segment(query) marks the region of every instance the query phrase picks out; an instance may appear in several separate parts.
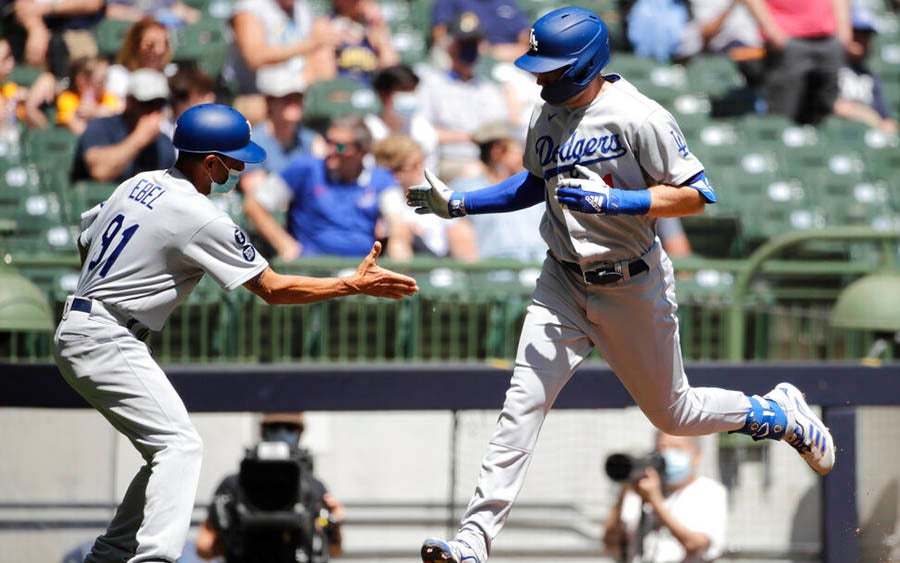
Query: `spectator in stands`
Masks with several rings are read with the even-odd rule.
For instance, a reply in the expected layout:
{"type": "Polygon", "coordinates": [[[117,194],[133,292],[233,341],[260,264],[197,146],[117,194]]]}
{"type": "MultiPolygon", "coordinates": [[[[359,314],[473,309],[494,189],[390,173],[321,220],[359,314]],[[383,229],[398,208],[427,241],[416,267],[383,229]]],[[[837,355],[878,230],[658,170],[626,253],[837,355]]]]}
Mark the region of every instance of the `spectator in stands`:
{"type": "Polygon", "coordinates": [[[97,56],[98,52],[92,29],[103,17],[104,0],[57,0],[53,1],[31,0],[15,0],[12,5],[16,23],[25,34],[24,47],[24,62],[34,66],[45,67],[59,77],[65,74],[69,60],[86,56],[97,56]],[[51,37],[57,34],[61,40],[58,44],[59,49],[51,50],[51,37]]]}
{"type": "Polygon", "coordinates": [[[451,40],[447,48],[452,63],[449,71],[436,70],[425,75],[419,89],[423,115],[436,127],[439,144],[440,176],[448,181],[460,176],[470,175],[479,169],[477,148],[472,142],[472,132],[481,125],[491,121],[508,119],[508,108],[499,85],[476,75],[475,68],[479,55],[479,49],[484,37],[478,18],[474,13],[466,12],[450,24],[448,31],[451,40]]]}
{"type": "Polygon", "coordinates": [[[56,112],[55,123],[66,127],[77,136],[81,135],[91,119],[113,115],[123,111],[123,101],[106,90],[107,73],[109,65],[104,59],[83,57],[73,61],[70,66],[67,88],[57,94],[58,83],[52,73],[44,73],[38,77],[32,85],[25,101],[25,110],[26,122],[30,128],[45,128],[49,123],[44,109],[55,104],[56,112]]]}
{"type": "Polygon", "coordinates": [[[676,54],[676,59],[685,60],[699,53],[713,53],[726,54],[736,61],[745,60],[749,57],[758,58],[763,55],[760,33],[755,21],[742,0],[691,0],[689,4],[691,17],[686,27],[676,54]]]}
{"type": "Polygon", "coordinates": [[[328,128],[325,136],[329,154],[323,159],[307,156],[295,157],[279,174],[270,174],[245,200],[244,211],[259,232],[273,247],[280,258],[288,260],[303,256],[333,255],[353,257],[366,256],[375,240],[376,225],[388,201],[393,201],[388,191],[399,190],[390,172],[375,165],[370,154],[372,138],[362,119],[353,115],[337,119],[328,128]],[[278,224],[271,213],[287,208],[287,229],[278,224]]]}
{"type": "Polygon", "coordinates": [[[27,96],[27,89],[8,79],[15,69],[16,63],[9,40],[0,37],[0,103],[3,110],[0,123],[7,125],[13,124],[20,118],[18,109],[27,96]]]}
{"type": "Polygon", "coordinates": [[[116,59],[116,63],[110,67],[107,83],[107,90],[121,98],[126,96],[129,86],[129,77],[134,71],[144,68],[163,72],[172,59],[172,52],[166,27],[158,21],[149,17],[144,17],[136,22],[127,30],[116,59]]]}
{"type": "Polygon", "coordinates": [[[191,107],[204,103],[216,103],[215,85],[213,79],[202,70],[192,67],[180,67],[168,80],[170,95],[171,111],[162,125],[162,130],[169,138],[173,136],[175,123],[182,113],[191,107]]]}
{"type": "Polygon", "coordinates": [[[107,0],[105,14],[106,18],[116,20],[137,21],[147,16],[151,17],[170,27],[196,23],[200,20],[201,12],[179,0],[107,0]]]}
{"type": "Polygon", "coordinates": [[[399,58],[392,44],[390,28],[382,16],[380,8],[374,0],[332,0],[332,14],[317,17],[314,27],[314,34],[323,35],[336,32],[338,39],[333,50],[323,50],[316,55],[319,59],[316,64],[317,78],[328,79],[337,76],[352,78],[370,86],[375,71],[398,63],[399,58]]]}
{"type": "Polygon", "coordinates": [[[411,260],[414,256],[427,256],[448,257],[465,261],[477,260],[477,247],[474,230],[466,217],[459,221],[446,221],[433,214],[422,215],[416,214],[414,209],[405,204],[405,193],[411,186],[424,183],[425,162],[423,149],[411,138],[404,135],[393,135],[374,143],[373,152],[378,165],[390,170],[403,192],[396,192],[398,199],[392,204],[387,206],[384,214],[388,230],[387,254],[390,259],[401,261],[411,260]]]}
{"type": "Polygon", "coordinates": [[[85,179],[109,182],[120,182],[140,172],[168,168],[175,162],[175,152],[171,141],[160,129],[169,94],[168,84],[163,73],[149,69],[138,69],[131,77],[123,113],[91,120],[78,141],[71,176],[72,182],[85,179]]]}
{"type": "Polygon", "coordinates": [[[875,16],[869,9],[861,7],[853,7],[852,12],[853,42],[849,51],[847,63],[839,72],[839,94],[834,106],[834,113],[840,117],[861,122],[888,133],[897,133],[899,124],[892,118],[882,91],[880,78],[868,68],[867,60],[873,35],[877,33],[877,21],[875,16]]]}
{"type": "Polygon", "coordinates": [[[265,103],[263,97],[258,94],[256,72],[264,66],[283,65],[292,71],[300,73],[308,84],[320,78],[316,55],[320,50],[323,54],[319,59],[333,49],[338,40],[336,32],[326,27],[313,30],[313,17],[308,2],[297,0],[238,0],[234,5],[231,23],[234,33],[234,41],[223,71],[223,77],[227,83],[232,84],[238,97],[234,104],[253,124],[265,118],[265,103]]]}
{"type": "Polygon", "coordinates": [[[711,561],[720,556],[724,547],[727,515],[727,496],[725,487],[717,481],[696,474],[702,454],[698,437],[677,436],[657,432],[655,451],[665,459],[665,472],[662,476],[652,468],[647,468],[643,476],[634,482],[623,485],[618,499],[607,518],[604,526],[603,543],[608,552],[617,554],[618,560],[631,562],[660,563],[696,561],[711,561]]]}
{"type": "Polygon", "coordinates": [[[667,254],[672,258],[681,258],[690,256],[692,253],[692,247],[682,225],[680,218],[676,217],[668,217],[658,219],[657,224],[657,234],[667,254]]]}
{"type": "Polygon", "coordinates": [[[426,166],[432,169],[437,169],[437,134],[434,127],[422,113],[416,91],[420,81],[419,77],[409,65],[399,64],[379,70],[374,74],[372,86],[380,102],[381,108],[380,114],[369,113],[364,118],[375,140],[382,140],[391,135],[408,135],[424,150],[426,166]]]}
{"type": "Polygon", "coordinates": [[[790,118],[801,124],[817,124],[832,113],[838,94],[838,73],[844,62],[845,49],[849,49],[852,38],[848,2],[821,0],[744,0],[762,31],[766,44],[765,72],[761,92],[770,112],[790,118]]]}
{"type": "Polygon", "coordinates": [[[530,21],[514,0],[437,0],[434,5],[432,15],[432,42],[435,47],[446,50],[452,40],[449,30],[450,25],[464,13],[473,13],[479,20],[486,39],[485,47],[487,54],[500,61],[512,61],[528,49],[530,21]]]}
{"type": "MultiPolygon", "coordinates": [[[[223,556],[231,563],[246,563],[244,559],[237,559],[229,551],[231,547],[228,540],[229,534],[235,531],[230,527],[239,522],[241,516],[238,512],[240,485],[237,473],[226,477],[217,488],[206,519],[202,524],[195,542],[197,554],[204,559],[223,556]]],[[[342,551],[342,536],[341,527],[345,517],[345,507],[326,487],[319,479],[313,477],[312,482],[317,508],[316,532],[324,535],[324,544],[327,540],[328,557],[338,557],[342,551]]],[[[304,413],[268,413],[263,415],[260,427],[261,440],[265,442],[286,442],[294,456],[300,452],[300,440],[305,427],[304,413]]],[[[314,554],[313,561],[323,561],[328,559],[322,554],[318,555],[314,554]]]]}
{"type": "Polygon", "coordinates": [[[305,86],[300,75],[282,67],[263,68],[257,73],[258,89],[266,97],[267,119],[255,127],[253,133],[253,140],[266,150],[267,158],[260,164],[247,164],[241,178],[239,186],[244,194],[252,193],[271,173],[279,173],[290,161],[299,156],[311,156],[324,157],[327,151],[324,139],[314,130],[304,127],[302,123],[305,86]]]}
{"type": "MultiPolygon", "coordinates": [[[[468,217],[475,229],[478,255],[481,259],[492,258],[506,258],[517,259],[523,262],[541,262],[547,253],[547,246],[539,234],[545,206],[537,205],[511,213],[475,215],[468,217]]],[[[523,170],[522,160],[524,149],[512,124],[506,121],[496,121],[483,124],[473,134],[473,140],[478,146],[481,168],[475,176],[458,179],[450,184],[455,191],[467,191],[495,184],[523,170]]]]}

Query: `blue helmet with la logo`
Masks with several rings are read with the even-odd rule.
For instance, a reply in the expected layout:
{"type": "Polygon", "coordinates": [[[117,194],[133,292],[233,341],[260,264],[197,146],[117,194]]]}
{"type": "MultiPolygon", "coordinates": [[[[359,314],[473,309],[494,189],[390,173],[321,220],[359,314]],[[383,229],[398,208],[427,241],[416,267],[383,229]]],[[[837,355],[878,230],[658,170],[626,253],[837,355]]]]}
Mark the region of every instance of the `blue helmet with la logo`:
{"type": "Polygon", "coordinates": [[[531,28],[529,50],[515,61],[516,66],[534,74],[550,72],[566,68],[558,79],[542,88],[541,97],[550,104],[559,105],[584,90],[610,60],[610,50],[607,26],[600,17],[589,10],[579,7],[565,7],[550,12],[538,19],[531,28]]]}

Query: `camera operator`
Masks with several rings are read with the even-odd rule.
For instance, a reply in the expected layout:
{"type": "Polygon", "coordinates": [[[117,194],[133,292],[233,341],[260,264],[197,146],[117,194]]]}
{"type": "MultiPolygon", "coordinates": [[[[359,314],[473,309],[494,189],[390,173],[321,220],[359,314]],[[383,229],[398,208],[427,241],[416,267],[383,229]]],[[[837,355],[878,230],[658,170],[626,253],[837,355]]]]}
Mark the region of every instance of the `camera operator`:
{"type": "MultiPolygon", "coordinates": [[[[205,560],[223,556],[225,563],[255,563],[256,558],[242,557],[230,552],[225,536],[235,530],[240,483],[238,473],[225,478],[217,488],[207,518],[201,526],[196,542],[197,554],[205,560]]],[[[329,557],[338,557],[342,551],[342,537],[341,528],[344,518],[344,507],[317,478],[311,476],[309,480],[312,490],[310,497],[315,500],[309,510],[315,519],[314,532],[322,541],[318,542],[321,553],[313,553],[311,561],[328,561],[329,557]]],[[[261,437],[263,443],[282,442],[289,446],[292,457],[306,461],[311,472],[311,459],[306,451],[299,449],[300,437],[304,429],[304,413],[266,413],[261,420],[261,437]]],[[[300,555],[297,561],[306,560],[300,555]]]]}
{"type": "MultiPolygon", "coordinates": [[[[698,437],[677,437],[658,432],[656,439],[655,454],[634,462],[639,467],[623,484],[620,494],[605,522],[603,541],[608,552],[617,556],[617,561],[628,563],[688,563],[713,561],[721,554],[724,544],[727,513],[727,499],[725,487],[717,481],[695,474],[702,454],[698,437]],[[660,467],[662,472],[655,470],[654,466],[660,467]],[[665,462],[653,463],[661,458],[665,462]]],[[[607,472],[612,476],[608,461],[607,472]]]]}

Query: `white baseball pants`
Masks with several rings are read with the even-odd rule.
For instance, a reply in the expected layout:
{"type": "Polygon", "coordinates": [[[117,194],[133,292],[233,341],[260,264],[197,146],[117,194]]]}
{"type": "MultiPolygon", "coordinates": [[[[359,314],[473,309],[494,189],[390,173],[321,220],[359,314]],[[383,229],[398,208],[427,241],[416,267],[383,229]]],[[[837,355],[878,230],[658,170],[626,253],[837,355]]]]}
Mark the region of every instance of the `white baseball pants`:
{"type": "Polygon", "coordinates": [[[70,297],[55,336],[57,362],[64,379],[134,445],[146,462],[133,479],[106,532],[97,538],[85,563],[113,562],[176,561],[181,554],[190,524],[202,458],[202,442],[181,399],[151,355],[146,345],[120,324],[121,320],[95,300],[89,313],[70,311],[70,297]]]}
{"type": "Polygon", "coordinates": [[[742,428],[750,404],[744,393],[714,388],[691,388],[684,372],[679,339],[672,264],[657,242],[643,258],[650,271],[611,285],[587,285],[549,256],[545,261],[521,333],[513,375],[498,422],[483,461],[475,491],[457,536],[473,547],[482,562],[486,561],[494,538],[499,533],[524,482],[541,427],[559,392],[595,345],[640,408],[657,428],[672,435],[703,435],[742,428]]]}

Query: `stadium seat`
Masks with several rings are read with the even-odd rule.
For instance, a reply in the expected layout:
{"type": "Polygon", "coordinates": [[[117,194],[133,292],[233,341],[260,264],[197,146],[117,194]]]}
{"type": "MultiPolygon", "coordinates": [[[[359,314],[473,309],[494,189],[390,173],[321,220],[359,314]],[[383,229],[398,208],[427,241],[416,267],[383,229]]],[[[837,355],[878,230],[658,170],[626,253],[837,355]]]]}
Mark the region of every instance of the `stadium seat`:
{"type": "Polygon", "coordinates": [[[221,20],[209,18],[176,30],[174,34],[174,41],[175,47],[173,59],[176,63],[195,66],[210,76],[215,77],[219,76],[228,53],[228,40],[225,34],[225,26],[221,20]]]}
{"type": "Polygon", "coordinates": [[[106,182],[81,180],[73,185],[68,191],[68,200],[67,205],[71,217],[77,218],[83,212],[106,200],[113,191],[117,184],[114,182],[106,182]]]}
{"type": "Polygon", "coordinates": [[[346,78],[337,78],[311,83],[306,92],[304,102],[304,121],[308,126],[318,129],[324,128],[331,121],[339,117],[354,114],[360,115],[380,111],[380,105],[374,91],[355,80],[346,78]]]}
{"type": "Polygon", "coordinates": [[[30,130],[25,137],[25,154],[30,161],[47,166],[59,166],[68,170],[72,163],[77,145],[77,138],[69,129],[59,126],[51,126],[47,128],[30,130]]]}
{"type": "Polygon", "coordinates": [[[701,55],[692,58],[686,67],[687,77],[687,88],[693,92],[705,93],[709,95],[719,94],[729,89],[743,86],[745,82],[744,78],[737,68],[734,62],[725,55],[701,55]]]}
{"type": "Polygon", "coordinates": [[[127,31],[133,22],[123,20],[104,18],[96,25],[94,29],[98,50],[100,55],[105,58],[114,59],[120,50],[127,31]]]}

